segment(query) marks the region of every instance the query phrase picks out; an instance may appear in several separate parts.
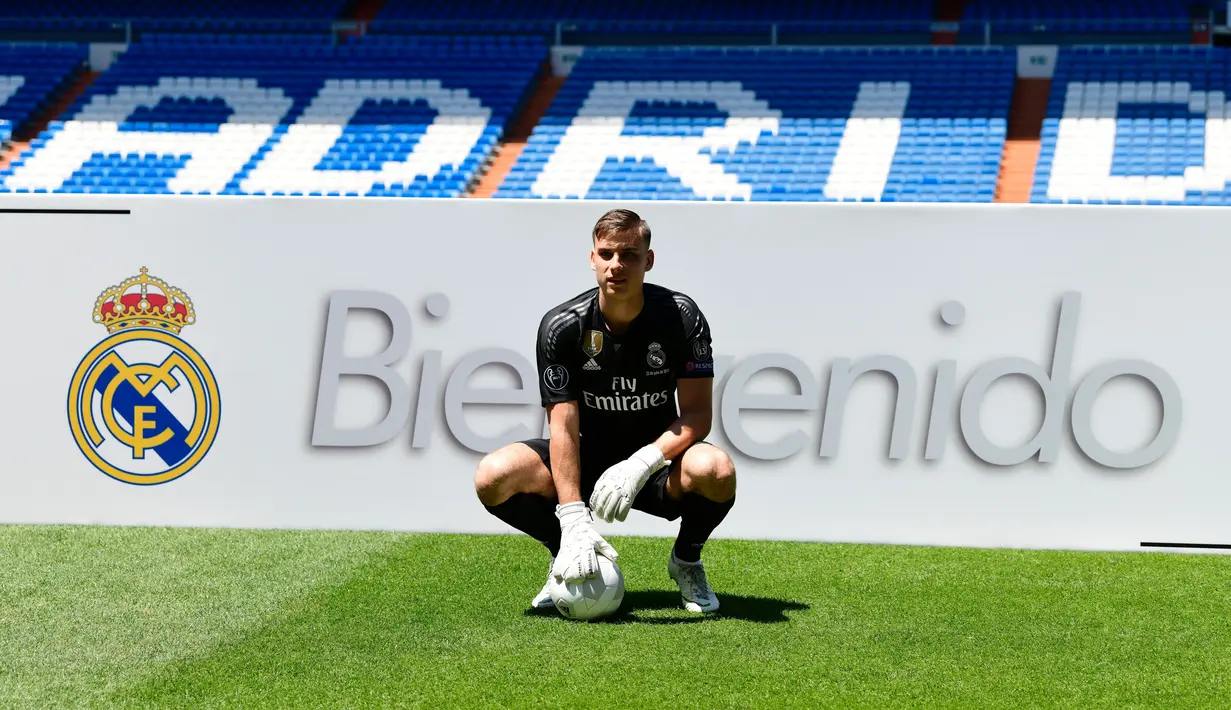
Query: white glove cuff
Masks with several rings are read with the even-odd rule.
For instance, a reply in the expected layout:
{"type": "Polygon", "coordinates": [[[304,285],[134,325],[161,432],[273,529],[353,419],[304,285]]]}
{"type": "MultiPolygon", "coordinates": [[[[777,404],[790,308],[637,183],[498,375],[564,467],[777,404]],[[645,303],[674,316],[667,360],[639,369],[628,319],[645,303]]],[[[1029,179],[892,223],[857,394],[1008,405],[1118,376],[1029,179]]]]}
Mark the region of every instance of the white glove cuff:
{"type": "Polygon", "coordinates": [[[582,521],[593,522],[590,512],[584,501],[579,501],[563,505],[557,505],[556,511],[556,515],[560,522],[560,526],[562,530],[572,525],[582,521]]]}
{"type": "Polygon", "coordinates": [[[649,444],[636,451],[630,458],[638,461],[644,464],[647,468],[647,475],[653,474],[665,466],[666,462],[660,449],[653,444],[649,444]]]}

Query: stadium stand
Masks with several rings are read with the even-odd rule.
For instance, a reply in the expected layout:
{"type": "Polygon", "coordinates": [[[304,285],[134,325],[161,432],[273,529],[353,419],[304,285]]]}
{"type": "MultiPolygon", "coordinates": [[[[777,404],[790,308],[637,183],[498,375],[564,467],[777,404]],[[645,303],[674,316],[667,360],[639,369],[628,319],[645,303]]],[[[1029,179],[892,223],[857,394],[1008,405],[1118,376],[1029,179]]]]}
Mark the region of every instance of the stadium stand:
{"type": "Polygon", "coordinates": [[[0,172],[0,191],[91,193],[189,193],[449,197],[461,195],[491,151],[542,63],[547,48],[537,39],[424,39],[366,38],[334,47],[329,36],[275,35],[151,35],[134,45],[106,72],[7,169],[0,172]]]}
{"type": "Polygon", "coordinates": [[[964,7],[961,33],[964,43],[980,43],[989,39],[996,44],[1038,41],[1044,43],[1103,42],[1136,38],[1146,42],[1187,42],[1191,36],[1194,20],[1208,20],[1211,13],[1211,4],[1178,0],[1134,0],[1130,2],[1119,0],[972,0],[964,7]]]}
{"type": "Polygon", "coordinates": [[[7,141],[14,131],[28,121],[34,114],[47,107],[53,94],[86,60],[87,50],[83,46],[71,44],[52,44],[48,45],[0,45],[0,141],[7,141]]]}
{"type": "MultiPolygon", "coordinates": [[[[24,84],[25,76],[0,76],[0,110],[3,110],[8,102],[24,84]]],[[[6,141],[12,136],[13,120],[8,118],[0,118],[0,142],[6,141]]]]}
{"type": "Polygon", "coordinates": [[[1227,129],[1228,109],[1226,96],[1231,55],[1224,49],[1166,46],[1147,48],[1070,48],[1060,53],[1042,133],[1042,146],[1031,202],[1051,203],[1231,205],[1227,182],[1231,177],[1231,133],[1227,129]]]}
{"type": "Polygon", "coordinates": [[[827,201],[1005,201],[1225,205],[1231,171],[1226,104],[1228,53],[1196,28],[1219,14],[1210,3],[1179,0],[897,0],[819,3],[797,0],[742,3],[569,0],[310,0],[296,4],[266,0],[50,0],[37,4],[0,0],[0,27],[136,26],[132,42],[107,72],[86,71],[87,43],[0,44],[0,192],[244,194],[599,199],[827,201]],[[1015,41],[1061,44],[1053,78],[1018,78],[1015,41]],[[567,78],[544,75],[551,42],[594,36],[567,78]],[[775,42],[828,42],[836,46],[764,46],[771,23],[775,42]],[[878,33],[880,46],[859,46],[866,32],[878,33]]]}
{"type": "Polygon", "coordinates": [[[451,31],[466,31],[466,26],[487,27],[498,24],[504,32],[538,32],[567,44],[769,44],[775,42],[794,44],[827,41],[837,43],[929,43],[935,0],[903,0],[815,2],[804,0],[767,0],[763,2],[707,2],[703,0],[611,2],[596,0],[507,0],[497,4],[476,0],[388,0],[370,27],[373,32],[400,32],[412,27],[434,27],[451,31]]]}
{"type": "Polygon", "coordinates": [[[1105,27],[1133,27],[1148,23],[1162,30],[1186,29],[1188,21],[1195,15],[1207,15],[1211,4],[1178,0],[1136,0],[1129,2],[1122,0],[972,0],[965,5],[963,18],[976,22],[987,21],[1002,23],[1011,28],[1024,29],[1031,25],[1046,22],[1072,23],[1074,27],[1086,27],[1096,30],[1105,27]]]}
{"type": "Polygon", "coordinates": [[[689,49],[601,49],[584,53],[495,197],[502,198],[550,198],[813,201],[851,200],[989,202],[993,199],[1015,71],[1016,53],[1003,49],[790,50],[693,48],[689,49]]]}
{"type": "Polygon", "coordinates": [[[484,0],[388,0],[377,18],[384,20],[467,20],[489,19],[505,21],[535,21],[551,25],[559,21],[687,22],[691,23],[748,21],[871,21],[896,22],[927,21],[931,19],[935,2],[931,0],[887,0],[880,2],[861,2],[857,0],[845,0],[841,2],[813,2],[809,0],[763,0],[759,2],[708,2],[704,0],[681,0],[674,2],[643,0],[615,3],[598,0],[516,0],[495,5],[484,0]]]}
{"type": "Polygon", "coordinates": [[[83,29],[108,27],[115,21],[137,21],[137,26],[167,30],[194,28],[209,20],[213,31],[238,29],[256,19],[265,31],[326,30],[347,4],[346,0],[297,0],[293,2],[274,0],[99,0],[40,0],[36,3],[13,0],[0,0],[0,29],[35,29],[62,28],[83,29]]]}

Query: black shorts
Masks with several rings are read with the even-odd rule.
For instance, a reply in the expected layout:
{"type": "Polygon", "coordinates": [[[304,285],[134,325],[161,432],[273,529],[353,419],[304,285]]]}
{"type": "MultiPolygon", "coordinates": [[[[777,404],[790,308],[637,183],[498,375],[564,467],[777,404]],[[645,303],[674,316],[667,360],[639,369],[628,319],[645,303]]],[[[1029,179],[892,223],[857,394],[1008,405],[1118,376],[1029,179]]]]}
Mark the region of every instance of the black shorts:
{"type": "MultiPolygon", "coordinates": [[[[679,501],[669,498],[666,491],[666,482],[672,467],[668,466],[653,474],[633,501],[632,508],[667,520],[674,520],[680,517],[679,501]]],[[[580,479],[581,497],[587,504],[599,477],[611,466],[626,458],[629,454],[622,452],[616,453],[582,445],[580,452],[580,479]]],[[[539,455],[547,469],[551,471],[549,440],[544,438],[520,441],[539,455]]],[[[695,442],[694,446],[706,442],[695,442]]]]}

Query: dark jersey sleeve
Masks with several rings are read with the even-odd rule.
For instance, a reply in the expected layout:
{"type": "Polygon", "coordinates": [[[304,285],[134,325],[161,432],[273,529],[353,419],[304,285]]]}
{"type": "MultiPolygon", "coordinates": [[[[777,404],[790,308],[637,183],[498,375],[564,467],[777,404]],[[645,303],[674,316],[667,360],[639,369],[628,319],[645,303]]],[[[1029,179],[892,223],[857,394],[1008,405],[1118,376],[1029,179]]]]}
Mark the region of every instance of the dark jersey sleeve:
{"type": "Polygon", "coordinates": [[[690,298],[682,294],[675,294],[675,300],[679,310],[684,330],[686,354],[680,362],[675,373],[677,378],[701,378],[714,376],[714,364],[710,330],[707,320],[695,302],[690,298]]]}
{"type": "Polygon", "coordinates": [[[581,332],[580,319],[576,313],[552,311],[543,317],[538,331],[536,352],[541,400],[544,407],[550,404],[578,399],[577,380],[581,332]]]}

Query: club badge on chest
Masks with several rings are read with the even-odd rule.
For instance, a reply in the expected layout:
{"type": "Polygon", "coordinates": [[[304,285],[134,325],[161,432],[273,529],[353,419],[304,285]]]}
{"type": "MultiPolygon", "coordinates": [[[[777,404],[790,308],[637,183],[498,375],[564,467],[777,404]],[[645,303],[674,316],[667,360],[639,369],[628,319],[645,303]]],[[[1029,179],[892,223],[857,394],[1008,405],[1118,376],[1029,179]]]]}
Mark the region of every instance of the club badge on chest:
{"type": "Polygon", "coordinates": [[[666,362],[666,355],[660,344],[656,342],[652,342],[649,347],[646,358],[647,364],[652,368],[657,369],[663,367],[666,362]]]}

